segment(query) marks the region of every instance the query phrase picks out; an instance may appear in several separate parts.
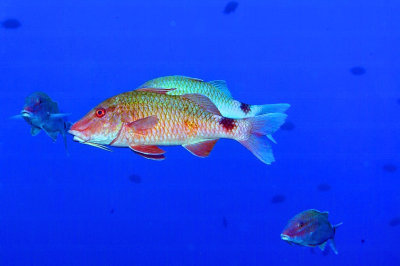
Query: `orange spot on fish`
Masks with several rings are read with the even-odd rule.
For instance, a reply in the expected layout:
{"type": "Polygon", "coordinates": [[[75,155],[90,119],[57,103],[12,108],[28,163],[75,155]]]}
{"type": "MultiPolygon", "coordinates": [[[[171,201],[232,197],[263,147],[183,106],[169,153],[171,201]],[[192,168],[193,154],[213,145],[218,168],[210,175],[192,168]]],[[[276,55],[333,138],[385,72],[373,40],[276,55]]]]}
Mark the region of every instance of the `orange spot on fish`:
{"type": "Polygon", "coordinates": [[[184,124],[186,129],[186,133],[187,132],[189,136],[192,136],[196,134],[198,129],[199,129],[199,127],[194,121],[186,120],[185,119],[184,124]]]}

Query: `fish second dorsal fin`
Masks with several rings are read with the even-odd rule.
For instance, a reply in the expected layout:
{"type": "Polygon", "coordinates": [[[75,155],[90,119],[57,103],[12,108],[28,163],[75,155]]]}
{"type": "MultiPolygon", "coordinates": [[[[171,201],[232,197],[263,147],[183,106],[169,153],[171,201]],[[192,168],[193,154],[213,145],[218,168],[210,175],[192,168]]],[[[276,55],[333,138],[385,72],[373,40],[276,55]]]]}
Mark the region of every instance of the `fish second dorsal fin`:
{"type": "Polygon", "coordinates": [[[165,94],[171,91],[175,90],[175,88],[165,89],[167,88],[154,88],[142,87],[140,88],[135,90],[135,91],[144,92],[149,92],[161,94],[165,94]]]}
{"type": "Polygon", "coordinates": [[[203,108],[207,111],[217,115],[221,115],[220,111],[218,109],[214,103],[207,97],[201,94],[184,94],[186,95],[182,95],[182,97],[191,101],[197,104],[203,108]]]}
{"type": "Polygon", "coordinates": [[[232,98],[232,96],[227,86],[227,85],[226,81],[222,80],[216,80],[212,81],[207,82],[212,85],[216,88],[222,92],[227,96],[230,98],[232,98]]]}

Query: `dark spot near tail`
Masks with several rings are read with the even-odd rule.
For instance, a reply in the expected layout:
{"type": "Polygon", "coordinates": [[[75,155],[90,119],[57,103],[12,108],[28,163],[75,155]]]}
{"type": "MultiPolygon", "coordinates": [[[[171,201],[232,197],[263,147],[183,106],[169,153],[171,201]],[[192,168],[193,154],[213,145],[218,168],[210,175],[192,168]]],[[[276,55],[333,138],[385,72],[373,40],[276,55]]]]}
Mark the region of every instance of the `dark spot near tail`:
{"type": "Polygon", "coordinates": [[[224,215],[222,222],[223,227],[226,228],[228,227],[228,222],[225,216],[224,215]]]}
{"type": "Polygon", "coordinates": [[[15,29],[20,27],[21,25],[21,23],[16,19],[8,19],[2,22],[2,26],[7,29],[15,29]]]}
{"type": "Polygon", "coordinates": [[[282,130],[291,131],[295,128],[295,126],[292,122],[288,121],[286,121],[281,127],[282,130]]]}
{"type": "Polygon", "coordinates": [[[331,190],[331,186],[329,184],[325,183],[322,183],[318,185],[317,188],[319,191],[323,191],[324,192],[329,191],[331,190]]]}
{"type": "Polygon", "coordinates": [[[142,182],[142,178],[138,175],[133,174],[129,176],[129,180],[134,183],[139,184],[142,182]]]}
{"type": "Polygon", "coordinates": [[[236,126],[235,120],[230,118],[222,117],[220,121],[219,120],[219,124],[223,126],[227,131],[232,131],[236,126]]]}
{"type": "Polygon", "coordinates": [[[383,165],[382,169],[386,172],[393,173],[397,171],[397,166],[393,164],[389,163],[388,163],[384,165],[383,165]]]}
{"type": "Polygon", "coordinates": [[[392,219],[389,223],[389,225],[393,227],[398,226],[400,225],[400,217],[396,217],[392,219]]]}
{"type": "Polygon", "coordinates": [[[276,204],[282,203],[285,202],[286,198],[286,196],[281,194],[280,194],[273,196],[271,200],[271,203],[276,204]]]}
{"type": "Polygon", "coordinates": [[[353,75],[359,76],[364,74],[366,73],[366,69],[362,67],[358,66],[351,68],[350,71],[353,75]]]}
{"type": "Polygon", "coordinates": [[[241,106],[240,107],[242,111],[246,114],[248,114],[251,110],[251,106],[249,104],[241,103],[241,106]]]}

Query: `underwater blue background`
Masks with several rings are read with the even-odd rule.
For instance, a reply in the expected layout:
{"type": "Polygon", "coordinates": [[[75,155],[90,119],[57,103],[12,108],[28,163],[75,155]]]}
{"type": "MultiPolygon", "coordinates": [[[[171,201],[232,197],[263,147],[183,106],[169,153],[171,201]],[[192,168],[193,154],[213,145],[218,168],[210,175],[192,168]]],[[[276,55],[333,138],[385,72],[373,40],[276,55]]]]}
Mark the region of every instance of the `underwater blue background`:
{"type": "Polygon", "coordinates": [[[400,193],[399,164],[400,62],[400,3],[394,0],[374,1],[294,1],[241,1],[231,14],[222,13],[228,1],[30,1],[2,0],[0,12],[0,20],[17,19],[22,23],[18,29],[0,28],[0,104],[2,108],[0,140],[0,265],[400,265],[400,193]],[[291,130],[280,130],[273,135],[279,144],[273,146],[276,162],[269,166],[263,164],[236,141],[221,139],[207,159],[197,158],[181,147],[167,147],[167,160],[160,162],[143,159],[127,149],[117,148],[111,153],[74,142],[68,135],[68,157],[60,136],[55,144],[44,132],[32,138],[28,123],[8,118],[20,112],[26,96],[35,91],[46,92],[74,122],[104,99],[132,89],[153,78],[178,74],[207,80],[225,79],[234,98],[247,103],[258,104],[287,102],[291,104],[288,120],[295,127],[291,130]],[[280,234],[289,219],[299,212],[311,208],[330,212],[329,219],[333,224],[343,222],[335,237],[339,254],[303,247],[289,245],[280,239],[280,234]],[[330,189],[317,189],[322,184],[330,189]]]}

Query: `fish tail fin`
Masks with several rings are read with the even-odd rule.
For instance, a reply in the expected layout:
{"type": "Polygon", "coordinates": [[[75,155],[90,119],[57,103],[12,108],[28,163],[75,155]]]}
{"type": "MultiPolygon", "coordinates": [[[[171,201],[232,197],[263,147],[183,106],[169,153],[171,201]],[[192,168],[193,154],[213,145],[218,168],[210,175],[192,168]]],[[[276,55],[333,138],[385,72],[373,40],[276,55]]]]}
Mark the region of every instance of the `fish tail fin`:
{"type": "Polygon", "coordinates": [[[339,223],[335,225],[333,225],[333,229],[335,235],[336,232],[336,229],[342,225],[344,223],[342,222],[339,223]]]}
{"type": "Polygon", "coordinates": [[[270,139],[273,133],[278,130],[283,123],[284,123],[287,116],[286,114],[278,113],[271,113],[258,116],[244,119],[250,122],[251,126],[248,138],[244,140],[240,140],[239,142],[252,152],[256,157],[266,164],[269,164],[275,161],[270,144],[270,139]]]}
{"type": "Polygon", "coordinates": [[[281,103],[277,104],[272,104],[258,105],[254,105],[250,108],[253,109],[255,111],[254,114],[255,115],[260,115],[270,113],[283,113],[287,111],[290,107],[290,104],[284,103],[281,103]]]}

